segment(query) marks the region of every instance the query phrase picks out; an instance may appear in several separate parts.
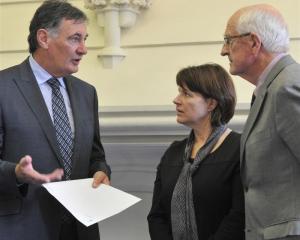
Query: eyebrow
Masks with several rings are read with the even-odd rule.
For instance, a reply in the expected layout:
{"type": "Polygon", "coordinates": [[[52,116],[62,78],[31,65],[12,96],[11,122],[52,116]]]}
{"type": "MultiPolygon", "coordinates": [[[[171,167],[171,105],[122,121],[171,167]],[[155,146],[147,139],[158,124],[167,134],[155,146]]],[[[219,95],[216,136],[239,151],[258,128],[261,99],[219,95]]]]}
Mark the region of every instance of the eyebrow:
{"type": "Polygon", "coordinates": [[[86,40],[88,36],[88,34],[84,35],[83,35],[80,33],[77,32],[73,34],[68,37],[68,38],[77,37],[81,38],[82,39],[86,40]]]}

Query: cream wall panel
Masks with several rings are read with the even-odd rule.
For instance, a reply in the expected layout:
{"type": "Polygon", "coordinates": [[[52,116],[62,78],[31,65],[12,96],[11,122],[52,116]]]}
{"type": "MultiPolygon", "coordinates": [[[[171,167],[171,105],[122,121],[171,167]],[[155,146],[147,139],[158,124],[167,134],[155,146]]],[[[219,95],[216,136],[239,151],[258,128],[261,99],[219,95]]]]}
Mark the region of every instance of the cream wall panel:
{"type": "Polygon", "coordinates": [[[289,51],[296,60],[300,63],[300,38],[299,38],[296,40],[291,41],[290,46],[290,51],[289,51]]]}
{"type": "MultiPolygon", "coordinates": [[[[223,32],[228,18],[237,8],[259,2],[254,0],[236,0],[231,2],[216,0],[207,1],[201,0],[190,0],[186,1],[176,0],[153,0],[153,5],[147,10],[142,11],[135,26],[122,32],[122,45],[128,55],[120,65],[113,69],[104,69],[97,56],[103,46],[102,29],[97,26],[95,12],[83,8],[83,0],[72,0],[71,2],[85,11],[90,19],[88,29],[90,35],[87,42],[89,52],[82,62],[80,70],[76,75],[94,85],[98,90],[100,97],[100,105],[105,106],[118,106],[171,105],[174,97],[177,93],[177,88],[175,84],[175,76],[178,70],[189,65],[200,64],[213,61],[219,63],[228,69],[228,63],[227,58],[221,57],[219,53],[221,48],[223,32]]],[[[27,44],[28,26],[35,9],[39,6],[41,1],[17,0],[0,0],[0,69],[20,63],[27,55],[27,44]]],[[[289,24],[291,36],[291,46],[290,51],[294,58],[300,62],[300,1],[296,0],[265,1],[280,9],[289,24]]],[[[249,102],[253,88],[250,84],[238,77],[234,77],[239,103],[249,102]]]]}
{"type": "MultiPolygon", "coordinates": [[[[260,1],[255,1],[235,0],[233,4],[224,4],[219,0],[208,1],[200,0],[178,1],[180,0],[153,0],[153,4],[149,10],[142,11],[135,26],[133,28],[122,30],[122,46],[130,46],[154,44],[193,42],[202,42],[221,41],[226,22],[228,18],[234,11],[240,7],[256,3],[260,3],[260,1]]],[[[296,0],[276,1],[265,1],[280,9],[290,27],[291,38],[300,37],[299,17],[300,7],[300,1],[296,0]]],[[[96,14],[90,10],[86,10],[92,24],[96,23],[96,14]]],[[[95,37],[89,42],[91,46],[100,46],[95,37]]],[[[96,30],[97,35],[99,35],[99,30],[96,30]]]]}
{"type": "Polygon", "coordinates": [[[8,4],[0,5],[0,51],[27,50],[27,40],[29,24],[31,18],[33,14],[34,10],[39,4],[32,4],[26,3],[24,4],[17,4],[19,5],[12,4],[8,4]]]}
{"type": "MultiPolygon", "coordinates": [[[[27,1],[29,0],[18,1],[10,0],[12,1],[7,1],[2,0],[0,3],[0,53],[4,51],[27,51],[28,48],[27,39],[29,28],[30,21],[36,9],[40,5],[42,1],[27,1]]],[[[89,17],[88,32],[91,33],[87,42],[88,46],[93,46],[102,47],[103,45],[102,29],[98,27],[96,23],[96,19],[95,15],[90,17],[89,14],[94,12],[84,9],[83,4],[83,0],[77,0],[73,1],[68,1],[86,11],[89,17]]]]}
{"type": "MultiPolygon", "coordinates": [[[[141,15],[135,27],[123,33],[123,45],[129,45],[153,43],[190,42],[208,42],[222,39],[223,34],[227,20],[231,14],[240,7],[262,2],[255,0],[235,0],[231,1],[209,0],[190,0],[186,1],[178,0],[153,0],[153,6],[141,15]]],[[[286,19],[290,27],[291,37],[300,37],[300,0],[279,0],[265,1],[265,3],[271,4],[279,9],[286,19]]]]}
{"type": "Polygon", "coordinates": [[[0,53],[0,69],[4,69],[8,67],[16,65],[24,61],[24,60],[28,55],[28,53],[23,51],[21,52],[8,52],[10,53],[4,52],[0,53]]]}
{"type": "MultiPolygon", "coordinates": [[[[130,46],[150,44],[157,44],[191,42],[201,42],[220,41],[228,18],[237,8],[254,3],[258,3],[261,1],[249,0],[235,0],[233,4],[222,4],[223,2],[219,0],[203,1],[205,0],[189,0],[188,2],[179,0],[153,0],[153,4],[149,10],[142,11],[134,28],[123,31],[122,38],[122,44],[126,46],[130,46]]],[[[0,25],[1,29],[0,34],[0,50],[27,49],[27,44],[25,40],[28,34],[28,25],[34,11],[41,1],[34,1],[24,0],[20,1],[8,0],[2,0],[0,3],[0,25]]],[[[300,38],[300,1],[296,0],[274,0],[272,1],[264,1],[280,9],[289,24],[290,32],[292,38],[300,38]]],[[[88,42],[89,47],[103,47],[102,29],[96,25],[96,13],[83,7],[83,0],[73,0],[72,3],[85,11],[90,18],[89,28],[90,36],[88,42]]]]}
{"type": "MultiPolygon", "coordinates": [[[[130,106],[139,105],[167,105],[172,104],[173,99],[177,93],[177,87],[175,81],[176,74],[180,69],[189,65],[195,65],[210,62],[218,62],[223,64],[227,68],[228,63],[227,58],[221,57],[219,53],[221,48],[221,44],[214,44],[210,45],[186,45],[140,48],[130,48],[126,49],[130,57],[129,57],[117,68],[113,71],[99,68],[99,63],[93,61],[97,54],[97,50],[91,50],[82,63],[82,67],[85,71],[80,71],[77,75],[88,80],[99,89],[101,96],[101,105],[107,106],[120,105],[130,106]]],[[[236,78],[235,83],[238,90],[238,94],[239,102],[246,102],[251,96],[251,86],[246,81],[236,78]]]]}

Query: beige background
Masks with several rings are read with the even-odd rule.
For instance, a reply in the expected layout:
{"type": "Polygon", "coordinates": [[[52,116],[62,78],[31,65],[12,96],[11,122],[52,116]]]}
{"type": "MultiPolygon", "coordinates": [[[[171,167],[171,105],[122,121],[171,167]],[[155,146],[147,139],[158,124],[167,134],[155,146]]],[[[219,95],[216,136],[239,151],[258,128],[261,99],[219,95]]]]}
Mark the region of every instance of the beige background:
{"type": "MultiPolygon", "coordinates": [[[[95,12],[84,8],[84,0],[71,0],[70,2],[86,12],[90,20],[88,30],[90,35],[87,41],[88,53],[81,63],[80,70],[76,75],[95,86],[98,92],[101,106],[151,106],[172,105],[172,100],[177,92],[175,77],[178,70],[189,65],[201,64],[208,62],[216,62],[228,69],[227,58],[219,56],[222,45],[222,37],[228,17],[239,7],[261,2],[253,0],[233,0],[229,1],[213,0],[208,1],[200,0],[154,0],[150,9],[142,11],[134,27],[122,31],[122,37],[121,44],[128,55],[121,64],[113,69],[104,69],[97,56],[103,46],[103,30],[97,26],[95,12]]],[[[29,22],[36,8],[40,5],[41,1],[17,0],[0,0],[0,70],[19,63],[28,56],[27,47],[27,40],[29,22]]],[[[291,40],[290,52],[296,60],[300,62],[300,0],[274,0],[265,2],[276,6],[283,14],[289,25],[291,40]]],[[[253,86],[238,77],[234,77],[238,95],[238,103],[244,103],[249,102],[253,86]]]]}

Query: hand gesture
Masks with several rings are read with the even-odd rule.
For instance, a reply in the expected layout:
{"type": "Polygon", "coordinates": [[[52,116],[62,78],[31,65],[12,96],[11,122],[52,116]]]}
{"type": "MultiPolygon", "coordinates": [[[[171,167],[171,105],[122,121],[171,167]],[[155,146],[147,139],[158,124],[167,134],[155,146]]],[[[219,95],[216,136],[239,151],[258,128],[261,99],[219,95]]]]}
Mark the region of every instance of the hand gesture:
{"type": "Polygon", "coordinates": [[[23,183],[41,184],[50,182],[52,181],[61,180],[61,179],[63,175],[63,170],[61,169],[57,169],[52,172],[48,174],[43,174],[38,172],[33,168],[32,164],[32,160],[31,156],[27,155],[23,157],[17,165],[15,169],[16,179],[17,177],[18,182],[23,183]]]}

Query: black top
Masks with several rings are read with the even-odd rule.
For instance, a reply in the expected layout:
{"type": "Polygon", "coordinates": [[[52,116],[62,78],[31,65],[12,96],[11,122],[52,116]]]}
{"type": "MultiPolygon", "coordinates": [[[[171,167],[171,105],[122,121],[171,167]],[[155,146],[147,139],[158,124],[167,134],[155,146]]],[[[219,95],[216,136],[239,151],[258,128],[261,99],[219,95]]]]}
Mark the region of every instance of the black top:
{"type": "MultiPolygon", "coordinates": [[[[240,134],[235,132],[231,132],[217,149],[203,160],[194,174],[192,179],[194,204],[196,217],[199,240],[244,240],[244,200],[239,168],[239,158],[240,134]]],[[[163,156],[158,166],[154,189],[152,207],[148,216],[149,229],[150,235],[152,240],[172,240],[171,220],[171,200],[173,191],[179,175],[183,166],[183,157],[187,138],[182,141],[176,141],[172,143],[163,156]]]]}

